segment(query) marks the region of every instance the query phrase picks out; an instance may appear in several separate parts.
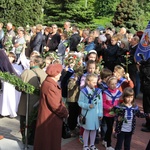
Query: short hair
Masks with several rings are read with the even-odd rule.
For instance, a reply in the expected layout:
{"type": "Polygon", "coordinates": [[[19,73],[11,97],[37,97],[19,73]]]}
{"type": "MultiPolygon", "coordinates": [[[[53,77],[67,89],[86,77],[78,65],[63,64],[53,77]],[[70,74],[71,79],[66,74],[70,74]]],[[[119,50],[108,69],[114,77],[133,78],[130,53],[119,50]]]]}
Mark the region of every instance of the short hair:
{"type": "Polygon", "coordinates": [[[88,60],[87,63],[87,67],[91,64],[95,64],[95,68],[96,66],[96,62],[92,60],[88,60]]]}
{"type": "Polygon", "coordinates": [[[43,58],[40,56],[32,56],[31,55],[30,60],[34,62],[40,67],[43,65],[43,58]]]}
{"type": "Polygon", "coordinates": [[[3,27],[3,23],[1,22],[0,21],[0,26],[3,27]]]}
{"type": "Polygon", "coordinates": [[[8,25],[11,29],[12,27],[12,23],[9,22],[8,24],[7,22],[7,27],[8,25]]]}
{"type": "Polygon", "coordinates": [[[139,43],[140,39],[138,36],[134,36],[133,39],[135,41],[138,43],[139,43]]]}
{"type": "Polygon", "coordinates": [[[37,24],[36,26],[36,30],[37,29],[41,31],[43,28],[44,27],[40,24],[37,24]]]}
{"type": "Polygon", "coordinates": [[[91,81],[92,78],[97,78],[98,80],[98,76],[96,74],[92,73],[90,75],[89,73],[86,77],[85,82],[87,86],[87,82],[90,81],[91,81]]]}
{"type": "Polygon", "coordinates": [[[112,76],[112,74],[113,74],[111,70],[106,68],[103,68],[101,72],[100,71],[100,76],[102,80],[108,77],[112,76]]]}

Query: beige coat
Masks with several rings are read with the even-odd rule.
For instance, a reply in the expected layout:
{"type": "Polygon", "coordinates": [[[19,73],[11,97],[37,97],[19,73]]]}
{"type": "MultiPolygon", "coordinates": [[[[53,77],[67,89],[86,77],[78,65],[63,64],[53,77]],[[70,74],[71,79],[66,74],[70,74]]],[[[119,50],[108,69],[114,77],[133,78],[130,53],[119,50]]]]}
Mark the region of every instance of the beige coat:
{"type": "MultiPolygon", "coordinates": [[[[34,73],[36,72],[37,73],[39,78],[40,78],[40,84],[42,84],[42,83],[45,79],[47,75],[42,69],[38,68],[36,68],[29,70],[25,70],[21,75],[22,80],[27,83],[29,83],[34,86],[34,87],[39,88],[39,82],[36,74],[34,73]],[[32,71],[33,69],[35,72],[32,71]]],[[[27,98],[27,94],[22,92],[18,108],[18,115],[26,116],[26,108],[27,98]]],[[[34,95],[29,95],[29,117],[33,109],[34,104],[39,101],[40,97],[39,95],[36,95],[32,94],[34,95]]]]}

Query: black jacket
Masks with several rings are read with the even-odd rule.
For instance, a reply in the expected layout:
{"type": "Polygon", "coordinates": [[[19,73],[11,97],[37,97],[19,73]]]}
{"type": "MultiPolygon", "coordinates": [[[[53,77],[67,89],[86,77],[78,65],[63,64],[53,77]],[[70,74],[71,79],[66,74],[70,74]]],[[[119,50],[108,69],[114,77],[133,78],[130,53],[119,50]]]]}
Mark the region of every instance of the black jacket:
{"type": "Polygon", "coordinates": [[[40,51],[42,44],[43,36],[41,32],[38,32],[33,40],[33,41],[30,42],[30,46],[33,51],[35,50],[36,51],[40,52],[40,51]]]}
{"type": "Polygon", "coordinates": [[[70,44],[69,42],[70,47],[70,51],[77,51],[77,46],[79,43],[81,39],[80,35],[76,33],[74,34],[70,37],[70,44]]]}
{"type": "Polygon", "coordinates": [[[140,75],[141,87],[141,91],[145,93],[145,92],[150,94],[149,92],[150,86],[150,57],[147,61],[143,61],[141,62],[140,71],[140,75]]]}

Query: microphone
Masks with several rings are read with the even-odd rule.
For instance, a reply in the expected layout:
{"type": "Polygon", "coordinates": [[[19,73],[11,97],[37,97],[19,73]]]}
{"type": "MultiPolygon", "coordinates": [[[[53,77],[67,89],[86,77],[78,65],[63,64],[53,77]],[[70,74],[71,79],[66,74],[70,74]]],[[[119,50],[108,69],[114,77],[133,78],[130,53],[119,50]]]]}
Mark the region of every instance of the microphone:
{"type": "Polygon", "coordinates": [[[137,56],[141,57],[142,60],[145,61],[145,58],[143,54],[142,53],[138,53],[137,56]]]}

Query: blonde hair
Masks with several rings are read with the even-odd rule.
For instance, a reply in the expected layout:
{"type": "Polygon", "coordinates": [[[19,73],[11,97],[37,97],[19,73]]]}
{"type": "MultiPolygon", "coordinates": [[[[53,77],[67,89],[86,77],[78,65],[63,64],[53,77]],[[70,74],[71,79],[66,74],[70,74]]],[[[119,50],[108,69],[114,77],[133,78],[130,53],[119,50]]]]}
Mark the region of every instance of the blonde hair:
{"type": "Polygon", "coordinates": [[[3,27],[3,23],[0,22],[0,26],[3,27]]]}
{"type": "Polygon", "coordinates": [[[110,76],[106,82],[108,86],[109,85],[111,81],[115,79],[116,80],[117,80],[116,76],[110,76]]]}
{"type": "Polygon", "coordinates": [[[41,31],[43,28],[44,27],[40,24],[37,24],[36,27],[36,29],[41,31]]]}
{"type": "Polygon", "coordinates": [[[86,77],[85,83],[87,84],[85,85],[88,85],[88,81],[90,81],[94,78],[97,78],[98,80],[98,76],[96,74],[92,73],[93,74],[88,74],[86,77]]]}
{"type": "Polygon", "coordinates": [[[125,75],[125,71],[123,67],[119,65],[117,65],[114,67],[114,71],[116,71],[123,77],[125,75]]]}

